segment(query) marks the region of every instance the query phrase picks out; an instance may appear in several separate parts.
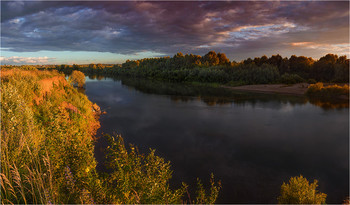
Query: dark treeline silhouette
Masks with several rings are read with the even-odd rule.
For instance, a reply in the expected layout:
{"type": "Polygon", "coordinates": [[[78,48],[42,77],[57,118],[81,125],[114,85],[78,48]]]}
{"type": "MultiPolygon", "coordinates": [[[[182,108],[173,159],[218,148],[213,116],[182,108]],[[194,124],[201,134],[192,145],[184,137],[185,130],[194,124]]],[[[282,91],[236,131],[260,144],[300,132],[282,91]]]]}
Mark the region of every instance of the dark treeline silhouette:
{"type": "Polygon", "coordinates": [[[204,56],[178,53],[172,57],[148,58],[137,60],[128,60],[122,64],[117,64],[113,65],[109,64],[69,65],[39,66],[38,69],[56,69],[68,75],[74,70],[78,70],[88,74],[96,74],[112,76],[122,76],[148,78],[172,82],[193,82],[216,83],[236,85],[251,84],[283,83],[292,84],[302,82],[314,83],[318,82],[349,83],[349,59],[345,56],[338,56],[334,54],[328,54],[317,60],[303,56],[297,56],[293,55],[289,58],[284,58],[278,54],[274,55],[269,58],[267,56],[257,57],[253,59],[249,58],[240,62],[230,61],[224,53],[218,53],[211,51],[204,56]]]}

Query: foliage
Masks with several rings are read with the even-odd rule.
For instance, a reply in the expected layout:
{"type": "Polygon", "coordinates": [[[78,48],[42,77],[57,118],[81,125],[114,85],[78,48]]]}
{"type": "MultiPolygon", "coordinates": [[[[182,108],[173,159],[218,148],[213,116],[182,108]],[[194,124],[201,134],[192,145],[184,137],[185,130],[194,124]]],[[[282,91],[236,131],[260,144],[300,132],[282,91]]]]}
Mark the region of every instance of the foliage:
{"type": "Polygon", "coordinates": [[[282,184],[281,189],[281,194],[278,198],[279,205],[280,204],[325,204],[327,195],[316,190],[318,186],[317,183],[319,182],[316,180],[311,184],[309,184],[309,181],[301,175],[298,177],[291,177],[288,184],[284,183],[282,184]]]}
{"type": "Polygon", "coordinates": [[[218,196],[221,186],[220,182],[219,181],[218,185],[215,185],[214,179],[214,175],[212,173],[211,176],[210,182],[211,186],[209,194],[208,192],[207,194],[200,179],[197,178],[197,184],[198,188],[197,191],[196,204],[214,204],[218,196]]]}
{"type": "MultiPolygon", "coordinates": [[[[113,189],[108,189],[105,196],[108,203],[112,203],[133,204],[137,203],[146,204],[155,203],[178,204],[183,203],[183,199],[184,195],[187,191],[187,185],[183,183],[181,188],[176,190],[171,190],[169,187],[169,181],[171,178],[172,172],[170,168],[170,162],[165,162],[164,159],[155,155],[155,150],[150,149],[150,153],[146,155],[139,153],[137,147],[129,144],[129,149],[127,149],[121,136],[111,137],[113,136],[106,135],[105,137],[108,139],[109,145],[107,149],[107,168],[111,171],[104,180],[104,184],[108,187],[113,187],[113,189]]],[[[206,196],[204,188],[199,179],[198,182],[197,198],[196,203],[202,203],[211,204],[215,203],[221,187],[220,182],[217,185],[214,180],[214,176],[212,173],[210,181],[210,191],[206,196]]]]}
{"type": "Polygon", "coordinates": [[[349,85],[346,84],[342,86],[338,85],[332,85],[324,86],[324,84],[320,82],[319,83],[313,84],[310,85],[306,93],[307,95],[312,96],[328,97],[343,96],[349,97],[349,85]]]}
{"type": "Polygon", "coordinates": [[[79,87],[83,87],[85,83],[85,77],[84,73],[80,72],[81,71],[74,70],[70,76],[69,77],[69,81],[73,83],[74,84],[75,84],[79,87]]]}
{"type": "Polygon", "coordinates": [[[182,197],[186,190],[186,185],[179,189],[172,191],[169,187],[169,182],[172,172],[170,169],[170,163],[155,155],[155,150],[151,150],[148,155],[139,154],[138,149],[134,146],[130,144],[130,151],[127,150],[124,144],[123,140],[120,136],[112,137],[107,135],[109,146],[107,149],[107,167],[112,171],[106,179],[105,183],[106,183],[108,187],[115,187],[109,190],[106,195],[108,203],[127,204],[131,204],[140,203],[144,204],[157,203],[157,204],[164,203],[178,204],[182,202],[182,197]]]}
{"type": "Polygon", "coordinates": [[[67,84],[64,78],[56,72],[24,71],[14,70],[2,71],[1,82],[1,99],[2,103],[1,110],[1,143],[2,147],[1,158],[1,198],[6,203],[81,203],[77,199],[70,196],[70,192],[66,192],[67,186],[64,171],[66,167],[70,167],[79,188],[78,196],[82,194],[81,190],[85,186],[82,182],[89,178],[89,174],[85,170],[94,168],[96,164],[93,154],[93,146],[92,137],[98,123],[91,109],[92,103],[83,95],[67,84]]]}
{"type": "MultiPolygon", "coordinates": [[[[52,65],[30,66],[19,66],[20,69],[31,69],[50,70],[54,69],[69,75],[75,70],[91,75],[123,76],[139,78],[148,78],[172,82],[189,82],[216,83],[225,84],[232,81],[247,84],[273,83],[284,82],[290,83],[299,82],[303,79],[314,79],[320,82],[349,83],[349,59],[345,56],[338,56],[334,54],[328,54],[322,57],[318,61],[309,57],[292,55],[290,58],[283,58],[279,54],[269,57],[265,56],[246,59],[240,62],[230,61],[224,53],[217,53],[214,51],[210,51],[202,56],[199,55],[178,53],[172,57],[148,58],[137,60],[128,60],[122,64],[107,64],[69,65],[52,65]],[[268,67],[278,68],[276,69],[264,69],[268,67]],[[284,76],[278,80],[279,76],[284,76]]],[[[12,67],[6,65],[1,68],[7,68],[12,67]]]]}
{"type": "Polygon", "coordinates": [[[287,84],[292,84],[304,82],[305,80],[298,75],[296,74],[292,74],[286,73],[281,76],[279,81],[282,83],[287,84]]]}
{"type": "Polygon", "coordinates": [[[316,84],[318,82],[316,80],[311,78],[312,79],[308,79],[307,82],[307,83],[312,84],[316,84]]]}
{"type": "MultiPolygon", "coordinates": [[[[28,71],[13,69],[1,69],[1,172],[0,176],[1,192],[1,199],[3,203],[13,203],[22,204],[35,203],[46,204],[69,203],[73,204],[82,203],[105,203],[182,203],[187,186],[185,184],[179,189],[175,190],[169,189],[169,181],[172,173],[169,162],[155,155],[154,149],[147,155],[139,154],[136,147],[131,146],[129,152],[125,147],[120,136],[111,141],[111,145],[108,149],[109,166],[111,174],[96,172],[93,137],[99,125],[93,104],[82,94],[65,81],[64,76],[55,71],[28,71]]],[[[218,193],[212,191],[213,195],[206,196],[203,200],[214,203],[218,193]]],[[[211,189],[219,190],[213,183],[211,189]]]]}
{"type": "Polygon", "coordinates": [[[242,65],[238,67],[238,69],[232,71],[232,80],[235,81],[242,81],[246,83],[247,84],[265,84],[272,83],[276,82],[279,77],[279,73],[277,68],[274,66],[267,64],[263,64],[260,68],[253,64],[249,64],[251,65],[242,65]]]}

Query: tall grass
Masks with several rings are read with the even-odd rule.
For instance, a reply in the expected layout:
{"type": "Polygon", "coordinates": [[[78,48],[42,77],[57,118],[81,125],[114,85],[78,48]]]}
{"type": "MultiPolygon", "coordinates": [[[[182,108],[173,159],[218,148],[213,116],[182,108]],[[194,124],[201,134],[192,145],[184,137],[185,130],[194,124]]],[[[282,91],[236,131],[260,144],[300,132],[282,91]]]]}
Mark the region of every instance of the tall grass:
{"type": "Polygon", "coordinates": [[[62,189],[63,173],[63,167],[67,165],[75,167],[75,173],[83,173],[82,166],[96,166],[93,154],[92,130],[88,129],[90,125],[98,123],[94,117],[91,108],[92,104],[85,96],[80,94],[73,87],[57,82],[45,82],[40,80],[56,77],[64,80],[64,77],[55,72],[27,71],[13,70],[1,70],[1,193],[2,203],[65,203],[69,202],[62,189]],[[78,106],[81,115],[72,112],[61,106],[64,101],[78,106]],[[41,92],[44,83],[55,83],[50,92],[41,92]],[[75,155],[69,155],[65,151],[69,149],[74,150],[75,155]],[[39,104],[34,100],[39,97],[44,99],[39,104]]]}
{"type": "Polygon", "coordinates": [[[326,86],[322,83],[318,82],[320,83],[312,84],[310,85],[306,93],[306,94],[310,96],[329,97],[336,97],[343,96],[349,98],[349,85],[346,84],[342,86],[340,85],[330,85],[326,86]]]}
{"type": "MultiPolygon", "coordinates": [[[[122,142],[122,137],[109,137],[111,142],[108,151],[108,165],[111,173],[97,173],[96,168],[96,161],[94,157],[94,148],[93,137],[99,124],[93,105],[86,96],[80,93],[64,80],[64,76],[54,72],[12,70],[1,70],[1,171],[0,175],[1,191],[1,204],[47,204],[108,203],[183,203],[187,185],[173,191],[169,187],[169,181],[172,173],[169,162],[155,155],[155,151],[151,151],[148,155],[139,154],[136,147],[131,146],[129,151],[122,142]]],[[[204,203],[213,203],[216,199],[220,187],[212,182],[211,187],[212,191],[207,195],[203,194],[203,187],[199,185],[200,193],[198,200],[204,203]]]]}

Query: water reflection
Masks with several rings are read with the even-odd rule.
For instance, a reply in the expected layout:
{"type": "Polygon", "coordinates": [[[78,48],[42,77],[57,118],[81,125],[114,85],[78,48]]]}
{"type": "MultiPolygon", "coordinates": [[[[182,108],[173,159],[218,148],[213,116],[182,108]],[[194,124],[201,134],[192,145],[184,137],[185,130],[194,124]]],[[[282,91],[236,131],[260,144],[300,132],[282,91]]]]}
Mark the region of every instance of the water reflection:
{"type": "MultiPolygon", "coordinates": [[[[107,114],[101,116],[101,126],[100,132],[111,133],[116,132],[124,137],[126,143],[132,143],[138,146],[141,152],[148,152],[150,147],[156,149],[157,154],[170,161],[174,172],[171,186],[178,187],[181,180],[195,187],[197,176],[205,182],[212,171],[216,178],[222,180],[223,188],[217,203],[275,203],[280,189],[281,183],[288,180],[290,176],[302,174],[311,180],[318,179],[321,191],[328,194],[327,203],[341,203],[348,193],[349,189],[349,115],[347,107],[339,107],[327,109],[325,105],[320,109],[319,101],[312,101],[305,97],[258,94],[233,91],[226,89],[163,83],[139,80],[107,78],[99,81],[91,79],[87,81],[86,92],[90,100],[97,103],[107,114]]],[[[96,155],[100,168],[103,163],[103,150],[107,145],[102,137],[96,144],[96,155]]]]}
{"type": "Polygon", "coordinates": [[[167,83],[156,81],[140,79],[132,79],[128,78],[122,79],[115,78],[114,80],[118,81],[121,80],[122,84],[145,93],[163,95],[169,95],[171,100],[185,102],[193,100],[201,100],[210,106],[230,104],[234,103],[244,105],[245,103],[254,104],[257,102],[267,102],[273,100],[282,103],[290,103],[293,105],[300,105],[308,103],[321,107],[325,110],[347,108],[349,107],[349,100],[343,99],[335,99],[300,96],[296,96],[273,94],[250,93],[248,92],[233,91],[228,89],[216,88],[201,86],[187,85],[171,83],[167,83]],[[194,99],[193,96],[198,97],[194,99]]]}

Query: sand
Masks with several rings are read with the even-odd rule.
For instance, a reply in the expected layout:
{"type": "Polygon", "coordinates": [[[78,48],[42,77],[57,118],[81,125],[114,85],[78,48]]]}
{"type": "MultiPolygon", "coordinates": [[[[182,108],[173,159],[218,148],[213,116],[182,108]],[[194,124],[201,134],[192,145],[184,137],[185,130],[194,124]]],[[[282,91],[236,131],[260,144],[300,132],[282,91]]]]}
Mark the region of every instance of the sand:
{"type": "Polygon", "coordinates": [[[291,85],[281,84],[269,84],[251,85],[247,85],[234,87],[230,86],[224,86],[222,87],[230,89],[234,90],[249,91],[253,92],[270,93],[284,94],[297,95],[304,95],[309,85],[308,83],[300,83],[291,85]]]}

